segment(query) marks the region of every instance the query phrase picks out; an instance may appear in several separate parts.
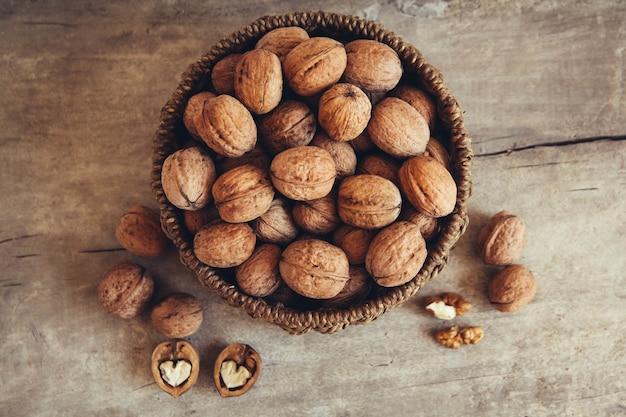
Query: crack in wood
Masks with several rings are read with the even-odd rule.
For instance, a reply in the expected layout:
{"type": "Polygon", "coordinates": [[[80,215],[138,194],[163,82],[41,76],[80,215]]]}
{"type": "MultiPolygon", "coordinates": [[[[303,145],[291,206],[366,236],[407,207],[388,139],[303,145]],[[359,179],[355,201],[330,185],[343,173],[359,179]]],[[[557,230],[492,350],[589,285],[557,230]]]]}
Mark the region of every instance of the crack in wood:
{"type": "Polygon", "coordinates": [[[122,248],[105,248],[103,249],[91,249],[79,250],[78,253],[99,253],[112,252],[123,251],[126,249],[122,248]]]}
{"type": "Polygon", "coordinates": [[[473,155],[476,157],[482,157],[495,156],[514,153],[515,152],[522,151],[544,147],[554,147],[567,146],[588,143],[604,141],[621,141],[626,140],[626,135],[621,135],[617,136],[606,136],[582,138],[557,142],[540,143],[526,146],[498,151],[473,155]]]}
{"type": "Polygon", "coordinates": [[[12,242],[20,240],[35,237],[40,235],[38,234],[32,234],[30,235],[25,235],[9,238],[2,240],[0,240],[0,244],[6,243],[8,242],[12,242]]]}

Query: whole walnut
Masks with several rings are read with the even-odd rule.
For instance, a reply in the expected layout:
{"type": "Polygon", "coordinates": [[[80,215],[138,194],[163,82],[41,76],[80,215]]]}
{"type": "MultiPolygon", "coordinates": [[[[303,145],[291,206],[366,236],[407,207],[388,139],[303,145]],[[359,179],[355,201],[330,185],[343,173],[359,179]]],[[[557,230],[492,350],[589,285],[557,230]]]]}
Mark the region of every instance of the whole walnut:
{"type": "Polygon", "coordinates": [[[168,246],[170,241],[161,228],[160,217],[159,213],[147,207],[140,205],[136,205],[123,214],[118,222],[115,233],[116,238],[121,245],[129,252],[135,255],[148,258],[155,258],[163,254],[168,246]]]}
{"type": "Polygon", "coordinates": [[[208,205],[201,209],[193,211],[185,210],[182,212],[183,216],[183,221],[188,231],[193,235],[201,228],[206,225],[215,220],[219,219],[219,213],[214,205],[208,205]]]}
{"type": "Polygon", "coordinates": [[[302,42],[309,39],[310,37],[307,31],[300,27],[296,26],[292,26],[288,27],[282,27],[271,30],[260,38],[255,46],[256,49],[264,49],[275,53],[282,62],[286,55],[296,46],[302,42]]]}
{"type": "Polygon", "coordinates": [[[188,99],[183,115],[183,123],[190,134],[194,139],[201,140],[198,134],[196,125],[195,124],[195,119],[199,113],[201,113],[204,105],[204,101],[216,96],[213,92],[203,91],[192,96],[188,99]]]}
{"type": "Polygon", "coordinates": [[[251,256],[255,248],[256,242],[256,236],[250,226],[246,223],[227,223],[219,220],[211,223],[205,226],[198,231],[194,237],[193,244],[193,250],[196,257],[202,262],[209,266],[219,268],[228,268],[240,265],[251,256]]]}
{"type": "Polygon", "coordinates": [[[400,186],[406,198],[414,208],[427,215],[434,217],[443,217],[453,212],[456,202],[457,188],[453,178],[448,170],[432,157],[425,155],[421,155],[405,160],[399,171],[399,180],[400,186]]]}
{"type": "Polygon", "coordinates": [[[398,173],[401,163],[387,154],[377,153],[366,155],[359,159],[357,164],[356,171],[357,174],[366,174],[377,175],[389,180],[396,185],[399,185],[398,178],[398,173]]]}
{"type": "Polygon", "coordinates": [[[412,222],[418,226],[422,235],[427,242],[431,240],[438,235],[440,226],[439,223],[439,219],[425,214],[415,209],[414,207],[409,206],[400,213],[399,219],[402,220],[412,222]]]}
{"type": "Polygon", "coordinates": [[[366,298],[369,294],[372,288],[374,281],[364,267],[351,265],[349,269],[350,277],[346,284],[339,294],[330,299],[322,300],[322,305],[327,308],[345,308],[358,301],[366,298]]]}
{"type": "Polygon", "coordinates": [[[269,209],[254,221],[252,225],[255,233],[259,239],[265,242],[279,244],[285,244],[294,240],[300,231],[293,217],[291,203],[285,199],[277,196],[272,202],[269,209]]]}
{"type": "Polygon", "coordinates": [[[317,122],[314,112],[304,103],[296,100],[285,100],[259,122],[259,131],[263,145],[270,153],[274,155],[289,148],[308,145],[316,134],[317,122]]]}
{"type": "Polygon", "coordinates": [[[334,85],[324,92],[319,100],[318,111],[318,120],[321,126],[330,137],[338,141],[349,141],[354,139],[360,135],[366,128],[371,116],[372,106],[370,101],[366,94],[358,87],[352,84],[346,83],[339,83],[334,85]]]}
{"type": "Polygon", "coordinates": [[[249,258],[235,269],[235,275],[236,281],[241,291],[249,295],[259,297],[265,297],[273,293],[279,287],[281,280],[278,264],[281,256],[282,250],[278,245],[272,244],[260,244],[249,258]]]}
{"type": "Polygon", "coordinates": [[[332,139],[323,131],[318,131],[310,143],[311,146],[315,146],[324,149],[330,153],[335,163],[337,179],[341,179],[354,174],[356,169],[357,161],[356,153],[350,143],[351,142],[343,142],[332,139]]]}
{"type": "Polygon", "coordinates": [[[119,317],[125,319],[131,319],[143,312],[154,292],[154,280],[144,267],[138,264],[130,262],[122,262],[115,265],[105,272],[103,279],[100,282],[98,288],[98,295],[99,299],[106,311],[119,317]]]}
{"type": "Polygon", "coordinates": [[[282,73],[281,62],[277,55],[265,49],[254,49],[244,53],[238,62],[235,71],[235,76],[234,85],[236,97],[253,113],[258,114],[266,114],[275,108],[281,102],[283,87],[283,77],[282,73]]]}
{"type": "Polygon", "coordinates": [[[377,150],[376,146],[372,141],[370,136],[366,128],[366,130],[362,132],[359,136],[352,140],[348,142],[350,144],[357,154],[366,154],[369,152],[377,150]]]}
{"type": "Polygon", "coordinates": [[[270,165],[271,159],[265,150],[258,144],[251,150],[238,157],[226,157],[218,154],[215,161],[217,171],[223,173],[236,167],[244,165],[253,165],[265,170],[268,170],[270,165]]]}
{"type": "Polygon", "coordinates": [[[531,271],[519,264],[511,264],[499,271],[489,284],[488,291],[489,300],[496,309],[503,312],[513,312],[519,310],[530,302],[536,294],[537,286],[535,278],[531,271]]]}
{"type": "Polygon", "coordinates": [[[196,125],[199,136],[212,150],[221,155],[229,157],[238,157],[251,150],[255,147],[257,139],[257,128],[254,120],[248,109],[237,99],[227,94],[223,94],[205,101],[203,110],[194,121],[196,125]]]}
{"type": "Polygon", "coordinates": [[[330,233],[338,227],[341,221],[338,215],[336,198],[332,195],[328,195],[318,199],[306,201],[296,202],[293,208],[293,217],[297,225],[303,230],[308,233],[322,235],[330,233]]]}
{"type": "Polygon", "coordinates": [[[389,93],[390,96],[399,98],[405,101],[416,109],[426,120],[431,131],[435,128],[437,117],[437,110],[435,101],[430,95],[423,90],[414,86],[407,84],[401,84],[389,93]]]}
{"type": "Polygon", "coordinates": [[[363,90],[369,93],[384,93],[392,89],[397,85],[401,78],[403,71],[402,65],[397,53],[389,46],[375,40],[363,39],[357,39],[346,44],[345,47],[347,55],[347,64],[343,77],[346,82],[354,84],[363,90]]]}
{"type": "Polygon", "coordinates": [[[426,147],[425,154],[434,158],[445,167],[448,171],[452,172],[452,162],[449,154],[447,150],[443,144],[437,138],[431,137],[428,142],[426,147]]]}
{"type": "Polygon", "coordinates": [[[303,296],[314,299],[326,299],[336,297],[349,279],[349,264],[345,253],[339,248],[323,240],[312,238],[292,242],[283,252],[279,264],[280,273],[285,283],[293,290],[303,296]]]}
{"type": "Polygon", "coordinates": [[[370,274],[379,285],[385,287],[393,287],[407,283],[416,276],[426,260],[427,254],[426,243],[420,232],[419,227],[408,221],[398,221],[383,229],[374,237],[366,254],[365,267],[370,274]]]}
{"type": "Polygon", "coordinates": [[[339,81],[346,67],[347,57],[344,45],[340,42],[328,37],[313,37],[298,44],[286,55],[282,63],[285,76],[288,84],[295,93],[301,96],[310,96],[321,92],[339,81]]]}
{"type": "Polygon", "coordinates": [[[232,223],[241,223],[251,221],[263,214],[269,209],[274,197],[274,189],[266,171],[253,165],[243,165],[225,172],[217,178],[212,188],[212,192],[216,207],[222,220],[232,223]]]}
{"type": "Polygon", "coordinates": [[[480,251],[480,255],[484,263],[488,265],[504,266],[509,265],[516,261],[521,255],[527,243],[527,229],[525,223],[522,218],[507,211],[503,210],[495,214],[485,226],[480,230],[478,238],[478,247],[480,251]]]}
{"type": "Polygon", "coordinates": [[[161,300],[153,309],[150,316],[152,324],[157,331],[167,337],[172,338],[181,338],[189,336],[199,329],[203,321],[203,308],[202,304],[197,298],[190,294],[184,293],[174,293],[161,300]]]}
{"type": "Polygon", "coordinates": [[[400,191],[392,182],[380,176],[367,174],[360,174],[343,179],[340,184],[337,198],[339,215],[343,222],[350,225],[366,229],[375,229],[384,227],[395,221],[400,213],[402,202],[400,191]]]}
{"type": "Polygon", "coordinates": [[[234,83],[236,66],[243,54],[236,53],[227,55],[215,64],[211,73],[211,78],[214,90],[219,94],[230,94],[235,92],[234,83]]]}
{"type": "Polygon", "coordinates": [[[163,190],[168,200],[175,206],[184,210],[197,210],[206,206],[210,201],[211,194],[210,190],[217,176],[215,165],[211,157],[198,146],[193,146],[175,151],[166,158],[162,166],[161,179],[163,190]]]}
{"type": "Polygon", "coordinates": [[[422,115],[409,104],[401,99],[393,97],[387,97],[374,106],[370,122],[367,127],[367,131],[373,143],[388,154],[397,158],[405,158],[421,154],[425,151],[427,143],[430,137],[430,132],[427,122],[422,115]]]}
{"type": "Polygon", "coordinates": [[[374,230],[360,228],[346,224],[343,224],[337,228],[333,234],[332,243],[339,247],[345,252],[350,264],[353,265],[363,264],[365,261],[365,257],[372,240],[376,233],[374,230]]]}
{"type": "Polygon", "coordinates": [[[270,177],[275,188],[285,196],[293,200],[304,201],[317,199],[328,195],[333,187],[336,175],[336,169],[334,160],[328,151],[314,146],[301,146],[285,150],[275,156],[270,166],[270,177]]]}

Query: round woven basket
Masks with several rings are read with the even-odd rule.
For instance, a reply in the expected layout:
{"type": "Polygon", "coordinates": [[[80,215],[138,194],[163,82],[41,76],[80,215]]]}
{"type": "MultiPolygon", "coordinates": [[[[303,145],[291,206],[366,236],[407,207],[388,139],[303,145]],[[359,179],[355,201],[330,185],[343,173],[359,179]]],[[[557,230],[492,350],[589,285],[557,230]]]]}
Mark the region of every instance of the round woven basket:
{"type": "Polygon", "coordinates": [[[181,261],[185,267],[194,272],[203,286],[215,292],[230,305],[242,309],[253,318],[275,324],[292,334],[302,334],[313,330],[323,333],[334,333],[352,324],[364,324],[376,319],[389,310],[400,305],[412,296],[428,281],[434,278],[446,266],[451,248],[463,234],[468,224],[466,209],[472,186],[470,171],[472,157],[471,140],[465,129],[462,111],[457,101],[445,87],[441,73],[427,62],[416,48],[401,39],[378,23],[356,17],[326,12],[303,12],[260,18],[220,41],[187,69],[173,95],[162,109],[159,126],[154,137],[151,185],[159,205],[163,229],[178,249],[181,261]],[[252,49],[259,38],[272,29],[297,25],[308,31],[311,36],[327,36],[346,41],[359,38],[376,40],[388,45],[398,53],[405,70],[405,78],[427,90],[435,99],[438,107],[441,141],[448,147],[453,167],[453,174],[458,190],[454,212],[441,220],[439,236],[428,246],[428,256],[418,275],[404,285],[385,289],[370,298],[343,309],[326,308],[300,309],[269,303],[263,299],[249,296],[238,290],[231,279],[199,261],[194,254],[192,245],[193,237],[184,224],[182,213],[167,200],[161,185],[161,170],[166,157],[181,147],[189,138],[181,120],[187,100],[196,93],[211,88],[210,74],[215,63],[227,55],[252,49]]]}

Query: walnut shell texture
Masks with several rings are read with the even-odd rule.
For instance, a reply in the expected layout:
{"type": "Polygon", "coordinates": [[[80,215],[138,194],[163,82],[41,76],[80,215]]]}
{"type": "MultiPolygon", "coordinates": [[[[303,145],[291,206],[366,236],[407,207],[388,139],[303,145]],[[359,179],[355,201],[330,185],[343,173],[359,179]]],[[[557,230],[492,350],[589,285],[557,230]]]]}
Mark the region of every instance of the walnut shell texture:
{"type": "Polygon", "coordinates": [[[269,210],[253,221],[253,225],[254,231],[260,240],[268,243],[285,244],[294,240],[300,231],[293,217],[291,207],[291,203],[285,199],[280,197],[276,197],[271,204],[269,210]]]}
{"type": "Polygon", "coordinates": [[[235,269],[236,282],[241,290],[248,295],[259,297],[266,297],[275,291],[281,283],[281,279],[278,266],[282,250],[277,244],[262,244],[257,247],[252,255],[242,264],[235,269]]]}
{"type": "Polygon", "coordinates": [[[160,343],[154,350],[152,354],[151,365],[151,370],[156,384],[163,390],[176,398],[188,391],[197,381],[200,369],[200,356],[196,349],[190,342],[183,340],[173,340],[160,343]],[[184,362],[190,366],[189,375],[185,380],[174,386],[167,382],[165,377],[160,368],[165,364],[169,362],[171,366],[179,367],[179,362],[184,362]]]}
{"type": "Polygon", "coordinates": [[[204,91],[194,95],[190,97],[185,107],[183,115],[183,123],[188,131],[194,139],[200,140],[200,137],[197,131],[197,128],[195,124],[195,119],[202,111],[205,101],[216,96],[213,92],[204,91]]]}
{"type": "Polygon", "coordinates": [[[516,261],[521,255],[527,243],[527,228],[522,218],[504,210],[495,214],[485,226],[480,230],[478,238],[478,245],[483,262],[488,265],[503,266],[509,265],[516,261]]]}
{"type": "Polygon", "coordinates": [[[292,211],[295,222],[303,231],[313,234],[322,235],[330,233],[338,227],[341,221],[338,215],[336,198],[332,195],[328,195],[319,199],[299,202],[295,203],[292,211]]]}
{"type": "Polygon", "coordinates": [[[436,124],[437,114],[437,110],[435,101],[428,93],[421,89],[408,84],[399,85],[399,86],[390,92],[390,96],[399,98],[405,101],[416,109],[426,120],[430,129],[433,130],[436,124]]]}
{"type": "Polygon", "coordinates": [[[381,228],[390,224],[396,220],[401,211],[402,197],[398,188],[390,181],[380,176],[367,174],[359,174],[344,179],[340,184],[337,198],[339,215],[343,222],[350,225],[366,229],[374,229],[381,228]]]}
{"type": "Polygon", "coordinates": [[[203,322],[203,308],[202,304],[197,298],[190,294],[184,293],[173,293],[162,300],[154,307],[150,315],[151,323],[157,331],[167,337],[174,338],[179,338],[186,337],[196,332],[203,322]]]}
{"type": "Polygon", "coordinates": [[[332,139],[323,131],[319,131],[315,135],[313,139],[310,143],[311,146],[315,146],[324,149],[330,153],[335,163],[337,175],[337,178],[341,179],[354,174],[356,170],[357,162],[357,158],[355,150],[350,144],[352,142],[342,142],[332,139]]]}
{"type": "Polygon", "coordinates": [[[194,237],[193,244],[194,255],[202,262],[211,267],[224,268],[234,267],[240,265],[252,255],[256,244],[256,236],[250,226],[246,223],[228,223],[221,221],[215,221],[205,226],[198,231],[194,237]]]}
{"type": "Polygon", "coordinates": [[[519,264],[512,264],[499,271],[489,283],[488,292],[489,299],[492,305],[498,310],[504,312],[513,312],[519,310],[530,302],[536,294],[537,286],[535,278],[531,271],[519,264]]]}
{"type": "Polygon", "coordinates": [[[402,64],[397,54],[392,48],[385,44],[375,40],[363,39],[359,39],[350,42],[345,45],[347,56],[347,65],[343,76],[346,81],[355,85],[368,92],[385,92],[394,88],[400,80],[403,73],[402,64]]]}
{"type": "Polygon", "coordinates": [[[125,319],[130,319],[135,317],[144,311],[154,291],[154,280],[144,267],[138,264],[130,262],[122,262],[115,265],[105,272],[103,279],[100,282],[98,288],[98,295],[99,299],[106,311],[119,317],[125,319]]]}
{"type": "Polygon", "coordinates": [[[283,77],[282,73],[281,62],[277,55],[265,49],[254,49],[244,53],[236,66],[234,83],[235,95],[252,113],[259,114],[266,114],[275,108],[281,102],[283,87],[283,77]]]}
{"type": "Polygon", "coordinates": [[[364,264],[366,254],[372,240],[375,235],[375,231],[373,230],[364,229],[345,224],[343,224],[337,228],[333,234],[332,240],[335,245],[341,248],[345,252],[349,262],[352,265],[364,264]]]}
{"type": "Polygon", "coordinates": [[[274,155],[286,149],[298,146],[304,146],[309,144],[314,137],[317,126],[317,121],[314,113],[305,103],[295,100],[285,100],[278,105],[275,109],[264,117],[259,123],[259,132],[263,145],[270,153],[274,155]]]}
{"type": "Polygon", "coordinates": [[[230,94],[235,92],[234,86],[235,72],[236,66],[243,54],[236,53],[225,56],[215,64],[211,73],[211,78],[214,90],[219,94],[230,94]]]}
{"type": "Polygon", "coordinates": [[[329,308],[345,308],[349,306],[353,303],[366,298],[372,289],[374,281],[364,267],[360,266],[350,265],[350,278],[338,295],[330,299],[322,300],[322,306],[329,308]]]}
{"type": "Polygon", "coordinates": [[[276,54],[282,62],[287,54],[296,46],[302,42],[309,39],[310,37],[307,31],[300,27],[296,26],[289,27],[282,27],[271,30],[260,38],[254,48],[267,50],[276,54]]]}
{"type": "Polygon", "coordinates": [[[135,255],[147,258],[155,258],[164,253],[170,242],[161,227],[160,218],[159,213],[147,207],[138,205],[131,208],[125,213],[121,217],[118,222],[115,233],[116,238],[121,245],[129,252],[135,255]]]}
{"type": "Polygon", "coordinates": [[[338,141],[349,141],[354,139],[362,133],[367,126],[371,116],[372,105],[366,94],[358,87],[352,84],[346,83],[339,83],[334,85],[324,92],[319,100],[318,113],[318,120],[321,126],[330,137],[338,141]]]}

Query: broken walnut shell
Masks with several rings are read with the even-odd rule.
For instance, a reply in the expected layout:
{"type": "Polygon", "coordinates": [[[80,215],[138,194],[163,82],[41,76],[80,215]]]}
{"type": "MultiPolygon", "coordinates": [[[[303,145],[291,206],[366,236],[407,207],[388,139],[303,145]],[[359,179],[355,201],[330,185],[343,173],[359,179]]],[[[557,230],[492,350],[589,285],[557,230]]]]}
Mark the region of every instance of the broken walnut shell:
{"type": "Polygon", "coordinates": [[[261,358],[257,351],[247,344],[234,343],[227,346],[218,356],[214,364],[213,375],[215,385],[220,396],[224,398],[238,396],[248,392],[257,381],[261,373],[262,367],[262,363],[261,358]]]}
{"type": "Polygon", "coordinates": [[[198,352],[191,343],[183,340],[173,340],[160,343],[154,350],[152,354],[151,367],[152,372],[155,382],[161,389],[174,397],[178,397],[190,389],[196,382],[199,374],[200,366],[200,360],[198,352]]]}
{"type": "Polygon", "coordinates": [[[485,226],[480,230],[478,238],[478,245],[483,262],[488,265],[503,266],[510,265],[521,256],[527,241],[527,229],[525,223],[522,218],[504,210],[495,214],[485,226]]]}

